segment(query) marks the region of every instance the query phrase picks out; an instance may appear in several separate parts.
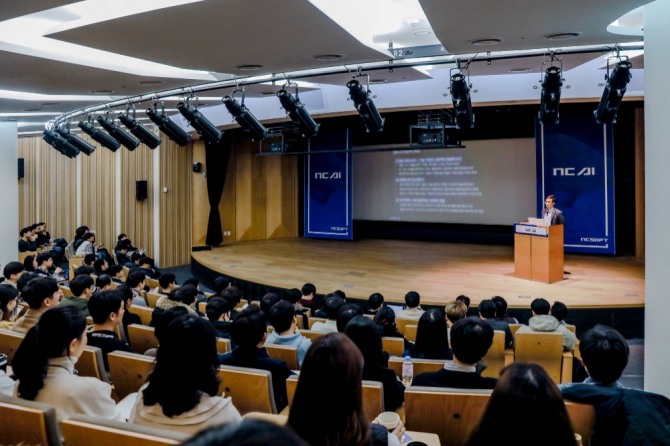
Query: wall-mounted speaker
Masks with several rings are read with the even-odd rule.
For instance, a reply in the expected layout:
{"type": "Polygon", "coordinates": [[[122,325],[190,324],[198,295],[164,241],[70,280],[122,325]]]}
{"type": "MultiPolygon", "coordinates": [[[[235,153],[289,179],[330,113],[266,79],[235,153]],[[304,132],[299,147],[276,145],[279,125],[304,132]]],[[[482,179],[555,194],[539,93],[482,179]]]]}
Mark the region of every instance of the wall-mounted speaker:
{"type": "Polygon", "coordinates": [[[23,158],[18,158],[18,177],[19,179],[24,178],[24,177],[25,169],[24,171],[25,159],[23,158]]]}
{"type": "Polygon", "coordinates": [[[202,164],[199,162],[194,162],[192,166],[192,170],[194,173],[198,173],[201,172],[202,168],[202,164]]]}
{"type": "Polygon", "coordinates": [[[147,181],[145,180],[139,180],[137,181],[136,182],[136,199],[139,200],[144,200],[148,198],[147,185],[147,181]]]}

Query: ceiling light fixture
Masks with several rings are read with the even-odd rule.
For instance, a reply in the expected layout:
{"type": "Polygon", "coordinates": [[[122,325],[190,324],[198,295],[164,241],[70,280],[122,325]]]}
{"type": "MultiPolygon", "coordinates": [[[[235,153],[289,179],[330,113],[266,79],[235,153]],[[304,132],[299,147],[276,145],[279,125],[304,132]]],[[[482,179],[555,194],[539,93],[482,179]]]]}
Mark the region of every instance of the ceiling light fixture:
{"type": "Polygon", "coordinates": [[[223,136],[223,132],[220,130],[197,109],[192,107],[188,103],[190,98],[185,101],[187,102],[182,101],[177,104],[177,108],[182,115],[197,132],[206,140],[213,144],[218,144],[223,136]]]}
{"type": "Polygon", "coordinates": [[[256,71],[262,68],[264,66],[257,64],[244,64],[246,65],[241,65],[237,66],[238,69],[242,71],[256,71]]]}
{"type": "Polygon", "coordinates": [[[79,155],[79,150],[58,133],[54,130],[50,128],[46,128],[43,132],[43,139],[50,145],[55,149],[61,153],[69,158],[74,158],[79,155]]]}
{"type": "Polygon", "coordinates": [[[76,135],[70,131],[68,124],[56,127],[56,132],[61,136],[66,139],[68,143],[69,143],[81,152],[88,156],[90,156],[95,150],[95,146],[76,135]]]}
{"type": "Polygon", "coordinates": [[[457,129],[468,129],[474,127],[474,116],[471,103],[470,90],[471,85],[468,85],[466,77],[461,71],[451,76],[450,87],[450,92],[455,113],[455,121],[457,129]]]}
{"type": "Polygon", "coordinates": [[[630,72],[632,65],[630,61],[626,58],[625,60],[619,60],[611,74],[609,72],[609,60],[607,69],[606,80],[607,82],[604,89],[603,94],[597,108],[594,112],[594,116],[597,123],[602,124],[608,124],[615,123],[618,109],[625,93],[629,82],[632,76],[630,72]]]}
{"type": "Polygon", "coordinates": [[[322,55],[317,55],[313,56],[316,60],[323,61],[335,61],[343,58],[345,56],[341,54],[320,54],[322,55]]]}
{"type": "MultiPolygon", "coordinates": [[[[267,136],[268,130],[263,124],[259,122],[244,104],[244,91],[242,97],[242,102],[238,103],[232,95],[227,95],[222,98],[222,101],[228,111],[243,129],[251,134],[253,140],[259,141],[267,136]]],[[[241,90],[235,89],[232,94],[241,90]]]]}
{"type": "Polygon", "coordinates": [[[541,100],[540,109],[538,116],[540,123],[545,124],[557,124],[559,121],[559,108],[561,89],[563,82],[561,75],[562,71],[560,67],[552,65],[545,70],[544,80],[542,82],[541,100]]]}
{"type": "Polygon", "coordinates": [[[543,36],[545,39],[552,40],[566,40],[578,37],[581,33],[577,32],[567,32],[565,33],[556,33],[543,36]]]}
{"type": "Polygon", "coordinates": [[[104,116],[98,116],[96,120],[108,133],[130,151],[134,150],[140,145],[140,141],[132,135],[125,131],[112,120],[108,119],[108,113],[104,116]]]}
{"type": "Polygon", "coordinates": [[[130,108],[124,112],[120,113],[118,117],[122,124],[128,128],[129,131],[143,143],[151,149],[154,149],[160,145],[162,141],[160,137],[150,130],[136,119],[135,114],[135,108],[132,106],[132,116],[130,113],[130,108]]]}
{"type": "Polygon", "coordinates": [[[153,108],[146,109],[146,113],[151,121],[171,140],[182,147],[191,142],[191,136],[174,122],[165,114],[164,103],[160,102],[161,108],[160,113],[158,110],[158,103],[155,103],[153,108]]]}
{"type": "Polygon", "coordinates": [[[356,78],[348,82],[346,86],[349,90],[350,99],[354,102],[355,107],[362,119],[366,127],[367,132],[383,132],[385,119],[380,115],[374,103],[370,97],[371,93],[369,86],[369,75],[363,75],[359,73],[358,77],[366,76],[368,81],[368,86],[366,90],[356,78]]]}
{"type": "MultiPolygon", "coordinates": [[[[316,123],[299,99],[297,84],[295,87],[295,96],[294,96],[284,88],[278,91],[276,94],[282,106],[292,121],[298,124],[303,136],[310,138],[316,136],[319,130],[320,124],[316,123]]],[[[284,87],[288,87],[291,84],[288,84],[284,87]]]]}
{"type": "Polygon", "coordinates": [[[484,38],[480,39],[477,39],[469,41],[470,44],[477,46],[491,46],[496,45],[502,42],[502,39],[496,38],[484,38]]]}
{"type": "Polygon", "coordinates": [[[103,146],[114,152],[116,152],[120,147],[120,143],[114,138],[95,126],[91,116],[89,116],[85,121],[83,120],[78,123],[78,127],[87,134],[94,140],[103,146]]]}

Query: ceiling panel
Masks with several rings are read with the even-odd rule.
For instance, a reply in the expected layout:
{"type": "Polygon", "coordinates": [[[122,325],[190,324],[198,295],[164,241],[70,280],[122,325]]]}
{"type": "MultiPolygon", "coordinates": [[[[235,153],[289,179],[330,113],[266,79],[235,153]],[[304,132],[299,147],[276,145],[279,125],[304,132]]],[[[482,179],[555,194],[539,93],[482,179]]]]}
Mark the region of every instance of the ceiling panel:
{"type": "MultiPolygon", "coordinates": [[[[392,72],[387,69],[364,72],[369,74],[371,84],[392,83],[430,79],[430,76],[420,71],[413,68],[394,68],[392,72]]],[[[346,73],[317,76],[301,79],[310,82],[345,86],[348,81],[352,79],[352,74],[346,73]]],[[[365,77],[360,81],[365,84],[365,77]]]]}
{"type": "Polygon", "coordinates": [[[0,9],[0,21],[18,17],[73,3],[75,3],[71,0],[20,0],[16,1],[8,0],[4,0],[0,9]]]}

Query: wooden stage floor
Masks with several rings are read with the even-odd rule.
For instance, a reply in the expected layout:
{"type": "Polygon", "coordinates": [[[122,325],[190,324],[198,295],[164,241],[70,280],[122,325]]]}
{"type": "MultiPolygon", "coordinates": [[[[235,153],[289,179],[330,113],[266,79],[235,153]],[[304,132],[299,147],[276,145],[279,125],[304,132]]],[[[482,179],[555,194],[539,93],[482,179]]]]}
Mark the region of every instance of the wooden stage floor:
{"type": "Polygon", "coordinates": [[[350,298],[366,299],[373,292],[382,292],[387,302],[402,303],[407,290],[417,290],[424,304],[442,305],[460,294],[468,295],[474,304],[495,294],[505,297],[510,307],[527,309],[534,298],[543,297],[551,301],[560,300],[571,308],[632,308],[644,306],[644,261],[629,257],[594,256],[565,254],[565,279],[551,285],[514,278],[513,247],[391,240],[371,240],[343,241],[293,238],[266,241],[243,242],[192,253],[193,260],[209,269],[243,280],[281,288],[300,288],[305,281],[315,283],[318,293],[324,294],[341,288],[350,298]]]}

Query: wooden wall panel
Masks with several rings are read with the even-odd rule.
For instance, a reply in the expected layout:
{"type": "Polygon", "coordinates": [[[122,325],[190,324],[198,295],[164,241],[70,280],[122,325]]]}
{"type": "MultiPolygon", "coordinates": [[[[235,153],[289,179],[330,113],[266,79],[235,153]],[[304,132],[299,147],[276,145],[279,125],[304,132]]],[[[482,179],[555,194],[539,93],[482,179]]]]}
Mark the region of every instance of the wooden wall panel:
{"type": "Polygon", "coordinates": [[[53,238],[62,237],[68,240],[73,238],[76,225],[76,174],[77,160],[68,158],[49,146],[41,140],[39,150],[39,180],[36,184],[37,194],[39,194],[36,219],[45,221],[53,238]]]}
{"type": "Polygon", "coordinates": [[[154,187],[153,151],[142,144],[136,150],[131,152],[124,148],[120,149],[121,159],[121,231],[129,236],[135,246],[145,248],[148,256],[155,257],[154,248],[153,214],[154,206],[154,197],[152,192],[154,187]],[[148,184],[148,198],[144,200],[136,200],[136,184],[137,180],[146,180],[148,184]]]}
{"type": "Polygon", "coordinates": [[[263,158],[266,165],[266,236],[269,239],[297,236],[298,206],[297,156],[272,156],[263,158]]]}
{"type": "Polygon", "coordinates": [[[186,264],[190,263],[191,236],[192,232],[191,224],[192,218],[190,213],[192,193],[192,170],[191,166],[192,152],[189,146],[182,148],[166,138],[160,147],[160,198],[159,202],[160,216],[160,261],[161,267],[166,267],[186,264]],[[167,192],[163,189],[167,187],[167,192]]]}
{"type": "MultiPolygon", "coordinates": [[[[236,221],[237,215],[237,196],[236,192],[237,172],[237,150],[232,149],[229,154],[229,158],[228,165],[222,198],[219,204],[219,211],[222,223],[222,230],[224,233],[224,243],[232,242],[236,242],[239,233],[237,229],[236,221]],[[230,232],[230,235],[225,235],[226,232],[230,232]]],[[[207,225],[207,220],[204,224],[207,225]]]]}
{"type": "Polygon", "coordinates": [[[645,253],[645,143],[644,112],[644,108],[639,108],[635,110],[635,198],[636,204],[635,227],[635,254],[637,258],[644,259],[645,253]]]}
{"type": "MultiPolygon", "coordinates": [[[[115,196],[116,158],[119,154],[99,146],[91,156],[80,155],[81,171],[81,223],[95,231],[97,244],[103,244],[112,255],[117,240],[116,225],[116,213],[117,213],[115,196]]],[[[68,240],[74,235],[74,228],[72,234],[68,240]]],[[[119,152],[125,150],[121,148],[119,152]]]]}
{"type": "Polygon", "coordinates": [[[256,156],[258,145],[246,139],[244,142],[240,143],[236,152],[236,240],[240,241],[247,240],[261,240],[266,238],[266,210],[265,163],[264,158],[256,156]]]}
{"type": "Polygon", "coordinates": [[[205,144],[200,140],[192,142],[191,161],[193,163],[199,162],[202,166],[201,172],[197,173],[191,171],[192,197],[191,207],[192,223],[192,241],[194,246],[204,245],[206,237],[209,211],[209,204],[207,194],[207,185],[206,181],[207,169],[205,158],[205,144]]]}

